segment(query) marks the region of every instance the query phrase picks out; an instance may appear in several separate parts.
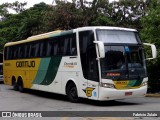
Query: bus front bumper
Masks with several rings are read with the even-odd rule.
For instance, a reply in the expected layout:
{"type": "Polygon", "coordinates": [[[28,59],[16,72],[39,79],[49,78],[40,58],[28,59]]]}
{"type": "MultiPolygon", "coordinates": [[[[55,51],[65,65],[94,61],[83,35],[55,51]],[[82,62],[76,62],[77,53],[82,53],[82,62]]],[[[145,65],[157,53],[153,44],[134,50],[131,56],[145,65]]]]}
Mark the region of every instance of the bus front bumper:
{"type": "Polygon", "coordinates": [[[99,100],[102,101],[111,100],[124,99],[137,97],[141,97],[146,95],[147,91],[147,86],[144,86],[139,88],[133,89],[117,90],[118,89],[108,88],[100,87],[99,90],[99,100]]]}

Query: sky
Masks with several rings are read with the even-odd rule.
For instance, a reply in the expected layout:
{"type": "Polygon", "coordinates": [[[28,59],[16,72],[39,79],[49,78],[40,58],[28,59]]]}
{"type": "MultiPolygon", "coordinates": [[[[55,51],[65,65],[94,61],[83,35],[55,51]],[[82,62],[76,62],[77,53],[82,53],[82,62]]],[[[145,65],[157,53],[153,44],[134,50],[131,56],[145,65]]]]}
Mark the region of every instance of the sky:
{"type": "MultiPolygon", "coordinates": [[[[16,1],[23,2],[27,2],[27,4],[26,8],[32,7],[33,5],[41,2],[45,2],[47,4],[52,4],[53,0],[0,0],[0,5],[7,2],[10,3],[12,3],[16,1]]],[[[118,1],[116,0],[109,0],[112,1],[118,1]]],[[[73,1],[71,0],[66,0],[69,1],[73,1]]],[[[91,1],[93,0],[89,0],[87,1],[91,1]]]]}

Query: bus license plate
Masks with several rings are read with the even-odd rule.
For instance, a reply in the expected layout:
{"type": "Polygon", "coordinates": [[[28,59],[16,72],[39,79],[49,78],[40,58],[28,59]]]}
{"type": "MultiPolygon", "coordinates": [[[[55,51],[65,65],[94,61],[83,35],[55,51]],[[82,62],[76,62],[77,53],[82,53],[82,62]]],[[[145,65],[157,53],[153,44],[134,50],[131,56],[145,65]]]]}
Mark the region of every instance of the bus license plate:
{"type": "Polygon", "coordinates": [[[125,92],[125,96],[129,96],[132,95],[132,92],[125,92]]]}

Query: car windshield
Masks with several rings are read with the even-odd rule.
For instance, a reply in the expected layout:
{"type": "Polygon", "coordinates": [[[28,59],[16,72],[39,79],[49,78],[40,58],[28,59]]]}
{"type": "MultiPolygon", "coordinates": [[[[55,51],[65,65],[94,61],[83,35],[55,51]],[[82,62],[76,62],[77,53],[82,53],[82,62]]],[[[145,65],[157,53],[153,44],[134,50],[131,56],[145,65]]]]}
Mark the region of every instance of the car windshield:
{"type": "Polygon", "coordinates": [[[102,78],[111,79],[139,79],[137,78],[142,77],[146,76],[146,69],[144,57],[143,50],[144,49],[140,46],[111,46],[107,45],[109,46],[105,46],[105,58],[101,59],[101,64],[102,78]]]}

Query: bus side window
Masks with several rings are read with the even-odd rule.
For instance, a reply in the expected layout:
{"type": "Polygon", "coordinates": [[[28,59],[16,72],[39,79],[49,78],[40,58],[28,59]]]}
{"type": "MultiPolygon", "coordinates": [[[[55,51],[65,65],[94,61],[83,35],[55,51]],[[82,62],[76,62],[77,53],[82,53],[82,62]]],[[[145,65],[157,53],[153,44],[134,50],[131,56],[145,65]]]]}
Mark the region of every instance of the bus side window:
{"type": "Polygon", "coordinates": [[[65,37],[63,35],[61,38],[60,36],[57,42],[58,42],[58,56],[64,56],[64,43],[65,37]]]}
{"type": "Polygon", "coordinates": [[[13,57],[14,51],[12,46],[10,46],[9,49],[8,59],[11,59],[9,60],[13,59],[13,57]]]}
{"type": "Polygon", "coordinates": [[[37,44],[33,43],[31,45],[30,57],[35,57],[35,53],[36,45],[37,44]]]}
{"type": "Polygon", "coordinates": [[[4,59],[7,60],[9,59],[9,47],[5,47],[4,52],[5,50],[4,54],[5,52],[4,56],[4,59]]]}
{"type": "Polygon", "coordinates": [[[49,41],[48,44],[47,56],[51,56],[52,48],[52,46],[53,42],[51,41],[49,41]]]}
{"type": "Polygon", "coordinates": [[[76,34],[71,34],[73,35],[69,35],[65,37],[64,44],[65,42],[64,49],[64,55],[69,56],[77,55],[77,51],[76,47],[77,49],[76,44],[76,34]]]}
{"type": "Polygon", "coordinates": [[[35,53],[34,57],[39,57],[40,55],[40,46],[39,42],[36,42],[35,47],[34,45],[35,53]]]}
{"type": "Polygon", "coordinates": [[[76,34],[73,34],[71,37],[71,55],[77,55],[77,51],[76,40],[76,34]]]}
{"type": "Polygon", "coordinates": [[[48,42],[45,41],[47,40],[43,40],[42,42],[41,40],[40,47],[40,56],[42,57],[46,57],[47,55],[48,42]]]}
{"type": "Polygon", "coordinates": [[[26,44],[25,47],[25,58],[29,58],[30,56],[31,47],[30,44],[26,44]]]}
{"type": "Polygon", "coordinates": [[[25,49],[24,45],[20,45],[22,46],[19,46],[18,57],[19,58],[24,58],[25,56],[24,52],[25,54],[25,49]]]}
{"type": "Polygon", "coordinates": [[[57,40],[55,40],[54,49],[54,56],[58,55],[58,45],[57,40]]]}
{"type": "Polygon", "coordinates": [[[66,56],[70,55],[70,48],[69,50],[70,46],[70,42],[69,38],[65,38],[64,41],[64,55],[66,55],[66,56]]]}
{"type": "Polygon", "coordinates": [[[3,63],[3,55],[4,54],[0,53],[0,63],[3,63]]]}
{"type": "Polygon", "coordinates": [[[13,59],[17,59],[18,57],[18,51],[19,47],[18,46],[14,46],[13,49],[14,53],[13,51],[13,59]]]}
{"type": "Polygon", "coordinates": [[[97,55],[96,57],[96,51],[95,46],[90,46],[92,47],[88,47],[87,50],[87,64],[86,68],[87,66],[88,78],[89,80],[98,81],[99,76],[98,75],[98,64],[96,59],[97,55]]]}
{"type": "Polygon", "coordinates": [[[58,52],[58,46],[57,37],[52,37],[51,39],[50,37],[48,44],[48,48],[47,52],[48,56],[56,56],[58,52]]]}
{"type": "Polygon", "coordinates": [[[98,73],[98,64],[96,59],[97,55],[96,57],[96,50],[94,42],[93,44],[94,36],[93,31],[82,31],[84,32],[79,32],[79,41],[80,53],[82,68],[83,74],[85,79],[91,80],[93,81],[97,81],[99,80],[98,73]]]}

